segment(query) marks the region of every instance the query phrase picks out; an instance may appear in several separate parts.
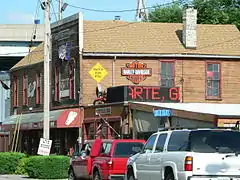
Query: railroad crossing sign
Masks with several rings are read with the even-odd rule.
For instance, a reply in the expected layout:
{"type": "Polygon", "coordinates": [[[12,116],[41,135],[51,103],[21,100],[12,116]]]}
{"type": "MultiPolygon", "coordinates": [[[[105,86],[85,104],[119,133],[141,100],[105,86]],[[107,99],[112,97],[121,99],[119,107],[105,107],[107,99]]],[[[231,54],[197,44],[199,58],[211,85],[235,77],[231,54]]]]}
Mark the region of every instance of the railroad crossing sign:
{"type": "Polygon", "coordinates": [[[92,67],[92,69],[88,72],[91,77],[96,81],[97,81],[97,83],[101,82],[108,73],[100,63],[97,63],[96,65],[92,67]]]}

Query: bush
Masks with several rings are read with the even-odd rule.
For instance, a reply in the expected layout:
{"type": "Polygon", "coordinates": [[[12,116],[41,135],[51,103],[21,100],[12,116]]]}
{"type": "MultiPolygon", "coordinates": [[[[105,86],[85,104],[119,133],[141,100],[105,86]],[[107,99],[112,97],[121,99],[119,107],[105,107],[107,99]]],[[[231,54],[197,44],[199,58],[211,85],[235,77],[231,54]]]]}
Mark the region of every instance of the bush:
{"type": "Polygon", "coordinates": [[[29,157],[27,161],[25,161],[25,168],[27,173],[30,178],[47,179],[60,179],[67,178],[68,176],[69,161],[69,157],[63,156],[49,155],[51,156],[33,156],[29,157]]]}
{"type": "Polygon", "coordinates": [[[21,159],[20,160],[19,164],[15,172],[15,174],[22,175],[27,175],[26,168],[25,170],[26,165],[26,161],[28,161],[28,157],[25,157],[21,159]]]}
{"type": "Polygon", "coordinates": [[[26,155],[22,153],[12,152],[3,152],[1,153],[0,154],[0,174],[14,174],[18,167],[20,163],[22,158],[26,157],[26,155]]]}

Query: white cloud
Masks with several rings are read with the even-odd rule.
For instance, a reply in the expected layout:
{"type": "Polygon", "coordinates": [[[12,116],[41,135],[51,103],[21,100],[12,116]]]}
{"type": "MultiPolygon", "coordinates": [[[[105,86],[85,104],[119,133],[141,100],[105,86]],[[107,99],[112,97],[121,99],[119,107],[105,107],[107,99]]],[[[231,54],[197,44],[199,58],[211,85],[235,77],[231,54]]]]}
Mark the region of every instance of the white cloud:
{"type": "Polygon", "coordinates": [[[21,24],[33,24],[34,22],[34,16],[35,15],[21,12],[11,12],[13,13],[9,13],[7,16],[7,20],[8,18],[9,23],[14,24],[14,23],[21,24]]]}

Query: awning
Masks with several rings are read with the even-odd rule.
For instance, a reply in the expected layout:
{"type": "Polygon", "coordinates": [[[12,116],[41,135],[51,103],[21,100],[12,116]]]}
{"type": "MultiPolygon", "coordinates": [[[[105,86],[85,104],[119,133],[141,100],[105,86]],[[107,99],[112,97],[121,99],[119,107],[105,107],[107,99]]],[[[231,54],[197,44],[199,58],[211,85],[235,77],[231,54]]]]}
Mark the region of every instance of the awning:
{"type": "MultiPolygon", "coordinates": [[[[72,109],[65,109],[50,111],[50,128],[65,128],[76,127],[80,127],[81,118],[80,117],[80,109],[76,108],[72,109]]],[[[38,112],[40,113],[31,113],[19,115],[13,115],[8,117],[2,124],[4,129],[10,129],[15,128],[15,125],[19,120],[21,124],[20,128],[21,130],[26,129],[42,129],[43,127],[43,122],[44,116],[43,112],[38,112]]]]}

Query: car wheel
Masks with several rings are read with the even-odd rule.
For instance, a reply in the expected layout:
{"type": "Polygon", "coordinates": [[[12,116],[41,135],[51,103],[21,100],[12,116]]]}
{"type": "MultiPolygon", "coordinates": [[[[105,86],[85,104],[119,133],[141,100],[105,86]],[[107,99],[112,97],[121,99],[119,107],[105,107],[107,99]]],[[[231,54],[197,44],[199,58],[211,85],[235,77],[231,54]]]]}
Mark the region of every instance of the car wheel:
{"type": "Polygon", "coordinates": [[[98,171],[97,171],[94,173],[93,180],[101,180],[101,177],[98,171]]]}
{"type": "Polygon", "coordinates": [[[172,172],[169,172],[166,177],[165,180],[174,180],[174,176],[172,172]]]}
{"type": "Polygon", "coordinates": [[[72,168],[70,168],[68,178],[68,180],[77,180],[77,179],[72,168]]]}
{"type": "Polygon", "coordinates": [[[127,180],[135,180],[134,175],[131,173],[130,173],[127,178],[127,180]]]}

